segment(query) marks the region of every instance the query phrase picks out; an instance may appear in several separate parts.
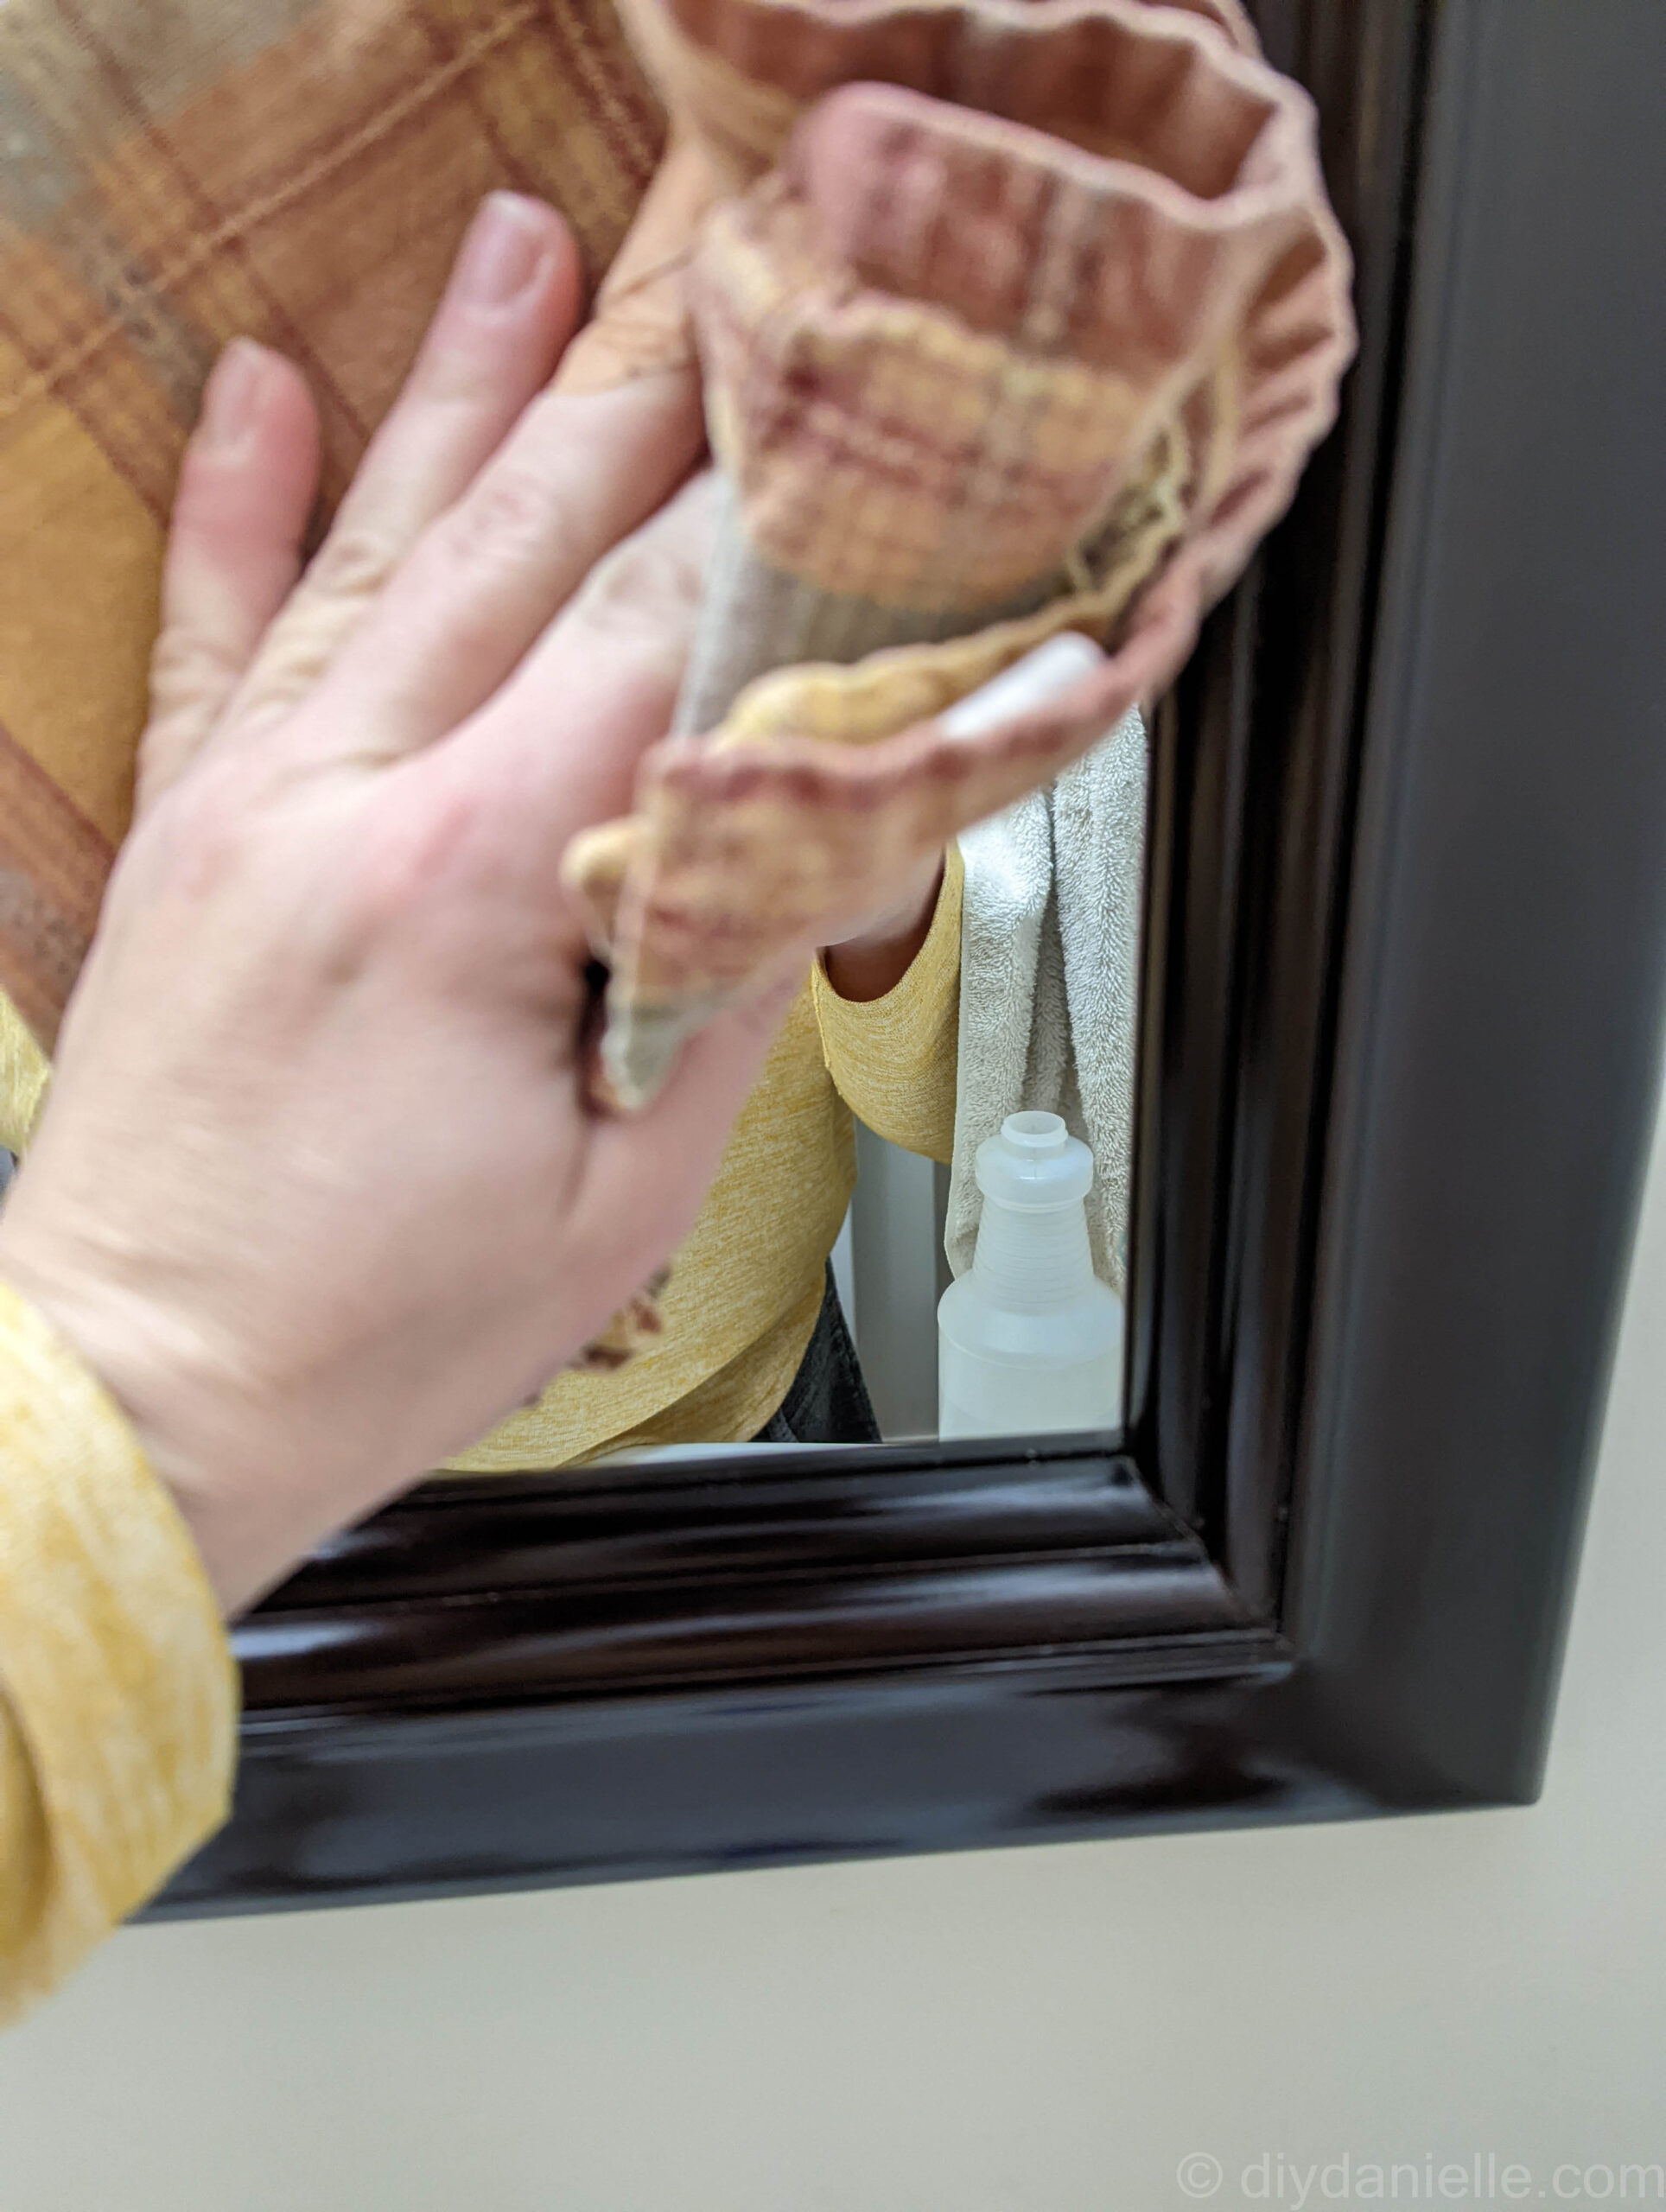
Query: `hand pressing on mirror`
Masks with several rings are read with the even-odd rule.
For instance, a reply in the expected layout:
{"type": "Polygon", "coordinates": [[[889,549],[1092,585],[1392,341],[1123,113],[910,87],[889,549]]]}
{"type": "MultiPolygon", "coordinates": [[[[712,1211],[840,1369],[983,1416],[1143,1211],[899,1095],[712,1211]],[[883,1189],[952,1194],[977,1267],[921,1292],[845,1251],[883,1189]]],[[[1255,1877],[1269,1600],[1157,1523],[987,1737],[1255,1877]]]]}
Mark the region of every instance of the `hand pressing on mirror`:
{"type": "Polygon", "coordinates": [[[706,533],[699,388],[687,368],[582,397],[544,389],[578,312],[577,255],[560,220],[537,204],[499,195],[481,212],[410,379],[370,450],[321,550],[302,575],[300,543],[317,486],[318,418],[297,372],[251,344],[235,345],[217,367],[179,485],[136,819],[62,1030],[47,1109],[0,1217],[0,1274],[51,1319],[123,1407],[193,1532],[224,1609],[238,1611],[318,1541],[438,1463],[545,1383],[651,1273],[688,1229],[785,1003],[785,993],[726,1016],[692,1046],[652,1110],[626,1122],[598,1118],[584,1103],[588,944],[558,887],[557,860],[574,830],[626,809],[637,756],[667,728],[695,607],[706,533]]]}

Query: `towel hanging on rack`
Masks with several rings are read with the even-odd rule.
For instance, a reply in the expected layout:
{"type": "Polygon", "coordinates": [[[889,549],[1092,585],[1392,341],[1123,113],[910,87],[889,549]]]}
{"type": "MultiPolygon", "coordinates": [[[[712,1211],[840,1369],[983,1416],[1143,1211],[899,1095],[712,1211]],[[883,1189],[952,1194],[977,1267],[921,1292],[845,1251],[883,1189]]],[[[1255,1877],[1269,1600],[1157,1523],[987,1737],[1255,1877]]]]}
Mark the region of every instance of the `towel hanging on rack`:
{"type": "Polygon", "coordinates": [[[948,1262],[957,1276],[972,1263],[982,1201],[973,1167],[978,1146],[998,1132],[1007,1116],[1023,1110],[1056,1111],[1093,1154],[1096,1176],[1085,1207],[1095,1274],[1124,1295],[1130,1195],[1148,762],[1147,729],[1135,711],[1047,785],[962,835],[962,961],[956,1114],[944,1241],[948,1262]]]}

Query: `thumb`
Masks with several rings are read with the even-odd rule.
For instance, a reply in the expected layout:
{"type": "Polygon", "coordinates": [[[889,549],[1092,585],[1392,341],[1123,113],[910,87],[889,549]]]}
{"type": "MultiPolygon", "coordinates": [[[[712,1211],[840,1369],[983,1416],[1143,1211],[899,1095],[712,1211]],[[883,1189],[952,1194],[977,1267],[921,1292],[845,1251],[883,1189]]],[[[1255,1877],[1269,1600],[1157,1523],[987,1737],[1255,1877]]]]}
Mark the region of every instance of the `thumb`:
{"type": "Polygon", "coordinates": [[[162,627],[151,664],[151,715],[140,747],[137,812],[149,809],[199,753],[300,574],[302,538],[317,488],[320,438],[315,410],[302,377],[283,358],[241,338],[222,353],[206,388],[202,416],[183,457],[163,575],[162,627]]]}

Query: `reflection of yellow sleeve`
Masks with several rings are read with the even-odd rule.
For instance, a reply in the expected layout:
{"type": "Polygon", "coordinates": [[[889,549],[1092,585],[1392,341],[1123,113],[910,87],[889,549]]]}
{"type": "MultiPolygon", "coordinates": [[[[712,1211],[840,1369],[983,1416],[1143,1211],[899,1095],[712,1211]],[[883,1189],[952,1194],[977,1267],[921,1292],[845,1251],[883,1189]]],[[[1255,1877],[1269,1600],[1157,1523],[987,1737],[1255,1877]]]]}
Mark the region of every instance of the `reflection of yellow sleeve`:
{"type": "Polygon", "coordinates": [[[862,1120],[882,1136],[908,1149],[946,1163],[951,1157],[956,1088],[963,866],[957,847],[950,845],[931,930],[918,955],[895,988],[879,1000],[862,1003],[845,1001],[832,988],[818,960],[812,975],[814,1001],[826,1065],[840,1093],[862,1120]]]}
{"type": "Polygon", "coordinates": [[[0,2019],[53,1987],[96,1942],[141,1904],[226,1817],[236,1751],[237,1680],[213,1594],[184,1524],[112,1402],[42,1318],[0,1283],[0,2019]]]}
{"type": "Polygon", "coordinates": [[[0,1146],[21,1156],[47,1084],[49,1071],[47,1059],[7,995],[0,991],[0,1146]]]}

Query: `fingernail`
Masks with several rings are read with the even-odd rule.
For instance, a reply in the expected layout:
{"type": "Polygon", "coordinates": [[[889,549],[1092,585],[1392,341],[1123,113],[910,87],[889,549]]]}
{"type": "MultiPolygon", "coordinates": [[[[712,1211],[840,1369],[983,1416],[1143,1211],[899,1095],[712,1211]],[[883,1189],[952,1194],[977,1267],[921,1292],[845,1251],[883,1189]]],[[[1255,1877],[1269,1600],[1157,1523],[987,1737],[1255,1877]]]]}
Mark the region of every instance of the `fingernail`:
{"type": "Polygon", "coordinates": [[[533,276],[541,257],[544,230],[530,203],[510,193],[492,193],[474,219],[461,253],[455,279],[455,296],[472,306],[495,309],[507,306],[524,290],[533,276]]]}
{"type": "Polygon", "coordinates": [[[266,351],[252,340],[238,338],[224,348],[209,378],[204,394],[201,427],[210,445],[219,453],[231,453],[242,445],[258,420],[266,371],[266,351]]]}

